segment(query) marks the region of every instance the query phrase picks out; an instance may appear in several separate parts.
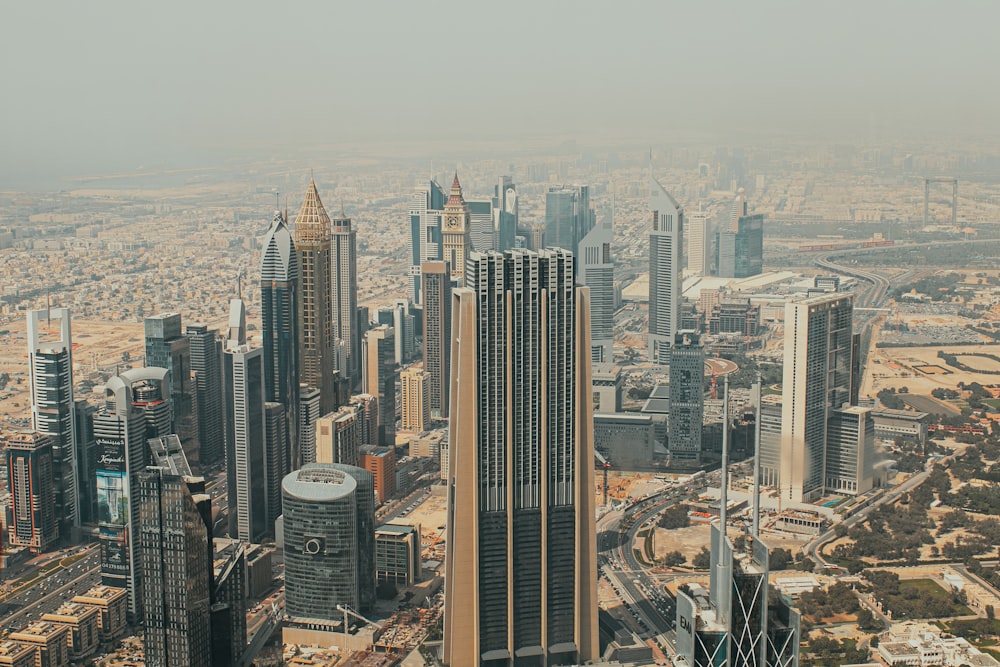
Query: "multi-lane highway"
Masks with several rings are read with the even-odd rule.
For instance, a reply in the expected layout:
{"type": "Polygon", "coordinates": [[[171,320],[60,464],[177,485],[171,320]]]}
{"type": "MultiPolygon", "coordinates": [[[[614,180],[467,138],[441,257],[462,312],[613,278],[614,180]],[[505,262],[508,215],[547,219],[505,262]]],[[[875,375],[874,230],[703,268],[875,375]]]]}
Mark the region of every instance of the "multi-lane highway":
{"type": "Polygon", "coordinates": [[[656,495],[633,504],[624,510],[615,510],[601,517],[597,522],[599,558],[602,572],[612,586],[630,614],[641,638],[653,638],[664,651],[672,651],[675,639],[673,628],[675,617],[675,602],[664,591],[662,585],[648,567],[636,558],[632,548],[641,529],[655,526],[656,520],[661,512],[694,492],[701,490],[707,484],[718,483],[720,476],[719,470],[707,476],[672,487],[656,495]]]}
{"type": "MultiPolygon", "coordinates": [[[[97,545],[91,545],[79,551],[83,556],[67,566],[58,565],[56,570],[43,579],[7,598],[3,602],[4,616],[0,617],[0,627],[7,629],[18,629],[35,619],[58,608],[62,603],[100,583],[100,552],[97,545]]],[[[63,561],[69,558],[65,555],[63,561]]]]}

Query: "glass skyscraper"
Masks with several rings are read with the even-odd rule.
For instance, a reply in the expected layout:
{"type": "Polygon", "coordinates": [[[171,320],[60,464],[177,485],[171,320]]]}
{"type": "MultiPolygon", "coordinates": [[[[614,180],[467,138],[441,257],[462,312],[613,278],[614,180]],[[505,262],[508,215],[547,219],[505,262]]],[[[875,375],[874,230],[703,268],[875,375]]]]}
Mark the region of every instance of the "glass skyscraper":
{"type": "Polygon", "coordinates": [[[285,470],[290,470],[294,462],[301,462],[299,435],[299,410],[300,404],[299,369],[298,292],[299,269],[296,249],[282,214],[276,211],[264,242],[260,271],[261,307],[261,322],[263,346],[265,399],[280,404],[284,409],[286,443],[282,452],[285,470]]]}

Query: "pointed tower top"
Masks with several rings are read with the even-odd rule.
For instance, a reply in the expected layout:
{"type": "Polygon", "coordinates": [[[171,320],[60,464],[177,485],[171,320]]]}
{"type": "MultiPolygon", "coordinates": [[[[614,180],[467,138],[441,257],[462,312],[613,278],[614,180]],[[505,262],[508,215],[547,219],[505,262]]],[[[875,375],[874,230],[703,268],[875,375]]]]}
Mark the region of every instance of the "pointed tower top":
{"type": "Polygon", "coordinates": [[[296,243],[309,242],[320,242],[329,238],[331,225],[331,220],[324,207],[320,198],[313,178],[311,177],[305,198],[295,221],[294,236],[296,243]]]}
{"type": "Polygon", "coordinates": [[[450,195],[446,203],[446,207],[451,206],[457,206],[461,207],[465,205],[462,189],[456,170],[451,190],[450,195]]]}

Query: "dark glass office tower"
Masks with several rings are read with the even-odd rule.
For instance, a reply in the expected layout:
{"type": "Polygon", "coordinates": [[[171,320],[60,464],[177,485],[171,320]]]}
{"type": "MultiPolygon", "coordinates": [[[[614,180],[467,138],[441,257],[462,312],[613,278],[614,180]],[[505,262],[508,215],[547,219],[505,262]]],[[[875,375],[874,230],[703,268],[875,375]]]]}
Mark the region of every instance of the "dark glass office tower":
{"type": "Polygon", "coordinates": [[[421,266],[424,297],[424,320],[423,353],[424,366],[430,375],[429,403],[432,418],[446,418],[448,414],[448,403],[450,376],[452,290],[450,268],[447,262],[439,261],[429,261],[421,266]]]}
{"type": "Polygon", "coordinates": [[[212,581],[211,538],[211,498],[205,491],[205,478],[193,476],[176,434],[149,441],[153,464],[138,475],[137,502],[139,506],[139,551],[144,579],[142,590],[144,615],[144,649],[147,664],[165,667],[211,666],[210,593],[212,581]]]}
{"type": "Polygon", "coordinates": [[[187,459],[200,465],[197,418],[197,412],[194,402],[194,389],[191,382],[190,339],[182,334],[181,314],[171,313],[149,317],[144,320],[145,340],[145,367],[166,368],[170,373],[169,397],[171,410],[171,432],[178,435],[184,447],[187,459]]]}
{"type": "Polygon", "coordinates": [[[299,298],[298,291],[299,269],[295,244],[282,214],[276,211],[264,243],[260,269],[261,311],[266,401],[282,404],[285,414],[287,447],[284,453],[286,471],[290,469],[294,462],[301,462],[298,433],[299,389],[299,298]]]}
{"type": "Polygon", "coordinates": [[[545,236],[548,245],[569,250],[576,254],[581,240],[588,234],[595,224],[595,214],[590,205],[588,186],[580,185],[550,187],[546,195],[545,236]]]}
{"type": "Polygon", "coordinates": [[[598,657],[590,341],[589,290],[574,286],[574,256],[567,250],[515,251],[470,254],[466,267],[466,287],[454,290],[448,490],[448,524],[443,661],[451,666],[580,664],[598,657]]]}
{"type": "Polygon", "coordinates": [[[189,341],[191,370],[194,374],[194,392],[196,399],[199,442],[199,461],[202,468],[221,464],[224,459],[224,442],[222,374],[222,344],[217,332],[203,324],[186,326],[185,334],[189,341]]]}
{"type": "Polygon", "coordinates": [[[7,510],[8,543],[13,546],[27,547],[34,554],[45,552],[56,542],[58,535],[54,498],[52,437],[34,432],[11,433],[6,440],[6,458],[10,499],[7,510]]]}
{"type": "Polygon", "coordinates": [[[670,417],[668,446],[671,464],[698,465],[701,459],[702,431],[704,407],[704,349],[697,331],[680,331],[676,335],[674,348],[671,353],[669,372],[670,417]]]}

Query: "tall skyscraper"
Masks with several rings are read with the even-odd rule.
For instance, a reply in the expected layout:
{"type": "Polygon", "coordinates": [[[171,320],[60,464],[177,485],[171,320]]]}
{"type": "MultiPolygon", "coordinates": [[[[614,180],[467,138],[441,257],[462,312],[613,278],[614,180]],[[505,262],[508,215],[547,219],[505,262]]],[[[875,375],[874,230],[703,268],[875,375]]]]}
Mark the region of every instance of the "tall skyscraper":
{"type": "Polygon", "coordinates": [[[97,411],[97,407],[89,403],[86,399],[79,398],[74,401],[74,408],[75,430],[77,442],[77,475],[81,514],[81,523],[96,525],[98,521],[96,492],[97,446],[93,428],[93,418],[97,411]]]}
{"type": "Polygon", "coordinates": [[[229,515],[229,536],[249,542],[257,542],[274,527],[267,523],[265,416],[263,350],[259,348],[253,350],[246,342],[246,314],[242,300],[234,299],[230,301],[229,331],[223,358],[226,399],[226,456],[229,515]]]}
{"type": "Polygon", "coordinates": [[[456,172],[449,196],[442,213],[442,256],[445,261],[449,262],[453,278],[458,284],[462,284],[465,272],[465,261],[472,249],[470,211],[464,200],[460,183],[456,172]]]}
{"type": "Polygon", "coordinates": [[[494,249],[499,252],[515,248],[518,225],[518,204],[516,188],[510,176],[502,176],[494,188],[493,206],[494,230],[494,249]]]}
{"type": "MultiPolygon", "coordinates": [[[[276,211],[264,242],[260,271],[261,305],[261,324],[263,345],[265,400],[283,405],[285,413],[287,445],[284,454],[286,470],[302,463],[299,436],[300,365],[299,310],[299,274],[298,253],[281,211],[276,211]]],[[[311,276],[309,285],[314,289],[315,276],[311,276]]]]}
{"type": "Polygon", "coordinates": [[[710,237],[709,231],[710,227],[710,217],[708,212],[700,210],[691,212],[687,219],[689,239],[687,268],[691,273],[700,276],[705,276],[709,274],[710,263],[709,259],[710,237]]]}
{"type": "Polygon", "coordinates": [[[265,522],[269,533],[277,520],[281,513],[281,493],[280,488],[281,482],[288,471],[285,465],[284,456],[287,439],[284,407],[281,403],[265,402],[264,406],[265,426],[264,443],[265,447],[264,460],[264,487],[266,514],[265,522]]]}
{"type": "Polygon", "coordinates": [[[746,278],[761,274],[763,270],[763,231],[764,215],[756,214],[739,217],[734,249],[734,277],[739,278],[746,278]]]}
{"type": "Polygon", "coordinates": [[[423,303],[423,292],[421,282],[421,265],[426,261],[433,261],[442,259],[441,243],[442,225],[442,212],[447,198],[443,189],[437,182],[432,180],[427,186],[418,187],[412,195],[409,210],[409,229],[408,248],[411,265],[409,275],[410,288],[409,299],[415,303],[423,303]]]}
{"type": "Polygon", "coordinates": [[[355,611],[367,609],[374,600],[374,487],[370,473],[357,467],[315,463],[288,474],[282,482],[284,515],[285,585],[286,612],[290,617],[334,621],[342,619],[344,614],[336,608],[341,604],[355,611]],[[363,565],[366,550],[371,555],[371,568],[363,565]],[[368,525],[372,529],[366,534],[365,529],[368,525]]]}
{"type": "Polygon", "coordinates": [[[194,374],[194,389],[199,439],[199,462],[203,468],[218,465],[224,461],[225,443],[225,434],[223,422],[222,347],[217,331],[203,324],[186,326],[185,334],[189,340],[191,369],[194,374]]]}
{"type": "Polygon", "coordinates": [[[574,257],[568,250],[516,251],[470,255],[465,287],[454,291],[455,322],[449,448],[446,592],[444,631],[444,663],[455,666],[509,664],[531,655],[534,664],[578,664],[598,658],[591,375],[588,289],[574,287],[574,257]]]}
{"type": "Polygon", "coordinates": [[[12,546],[26,547],[33,553],[44,553],[58,540],[58,526],[54,498],[54,463],[52,451],[52,437],[34,432],[14,432],[6,440],[9,500],[6,523],[8,534],[8,543],[12,546]]]}
{"type": "Polygon", "coordinates": [[[406,368],[400,373],[401,401],[401,411],[400,430],[412,433],[419,433],[429,430],[430,424],[429,385],[430,375],[423,369],[423,365],[418,363],[406,368]]]}
{"type": "Polygon", "coordinates": [[[130,502],[130,491],[136,487],[138,473],[146,468],[148,457],[146,441],[147,422],[143,411],[133,399],[132,385],[154,369],[143,368],[130,371],[110,378],[105,387],[105,401],[93,418],[94,433],[98,449],[96,487],[101,555],[101,584],[128,590],[128,614],[134,623],[142,620],[141,565],[138,555],[138,503],[130,502]]]}
{"type": "Polygon", "coordinates": [[[209,666],[211,662],[210,614],[212,574],[212,536],[211,497],[205,491],[205,478],[193,476],[177,436],[172,435],[165,438],[149,440],[153,463],[145,471],[138,473],[137,502],[139,506],[139,550],[144,578],[142,590],[144,615],[143,635],[146,664],[166,667],[209,666]]]}
{"type": "MultiPolygon", "coordinates": [[[[299,345],[300,381],[320,389],[321,413],[332,411],[336,405],[334,383],[335,357],[335,343],[331,295],[331,221],[318,195],[315,183],[311,178],[305,198],[296,219],[294,229],[294,243],[297,255],[299,272],[299,345]]],[[[293,460],[293,469],[301,462],[293,460]]]]}
{"type": "Polygon", "coordinates": [[[170,313],[149,317],[144,320],[145,340],[145,366],[150,367],[166,368],[170,373],[169,396],[172,414],[172,432],[179,436],[189,460],[198,461],[199,453],[197,411],[194,401],[194,389],[191,384],[190,339],[183,334],[180,313],[170,313]]]}
{"type": "Polygon", "coordinates": [[[671,463],[694,465],[700,464],[704,405],[704,349],[697,331],[681,331],[676,334],[676,341],[672,351],[669,369],[670,380],[669,385],[670,405],[668,446],[671,463]]]}
{"type": "Polygon", "coordinates": [[[446,261],[424,262],[422,268],[424,291],[424,322],[423,353],[424,367],[430,375],[429,384],[430,388],[429,403],[432,418],[444,418],[448,416],[449,398],[451,340],[451,316],[452,294],[450,268],[446,261]]]}
{"type": "Polygon", "coordinates": [[[649,326],[648,343],[649,357],[652,362],[661,364],[669,362],[670,347],[674,340],[674,335],[680,326],[682,294],[682,248],[684,221],[684,213],[682,208],[654,177],[650,170],[650,208],[653,220],[649,246],[649,326]]]}
{"type": "Polygon", "coordinates": [[[33,430],[51,438],[52,445],[55,509],[60,535],[71,538],[71,530],[80,525],[79,484],[77,473],[77,441],[74,414],[72,343],[70,310],[66,308],[51,308],[46,310],[32,310],[27,313],[27,332],[32,423],[33,430]],[[58,333],[51,331],[52,319],[57,321],[58,333]]]}
{"type": "Polygon", "coordinates": [[[610,220],[593,227],[579,243],[579,251],[576,257],[579,282],[590,288],[591,308],[592,360],[596,363],[613,363],[615,295],[614,276],[614,263],[611,256],[611,245],[613,241],[613,227],[610,220]]]}
{"type": "Polygon", "coordinates": [[[357,302],[357,267],[356,231],[352,227],[352,221],[341,208],[340,216],[335,216],[332,221],[331,248],[331,287],[330,291],[333,313],[333,336],[343,346],[346,353],[346,365],[338,368],[343,376],[348,377],[352,389],[360,385],[360,351],[361,339],[356,320],[357,302]]]}
{"type": "Polygon", "coordinates": [[[580,241],[588,234],[595,224],[595,215],[589,201],[589,186],[580,185],[549,187],[546,197],[545,230],[545,241],[548,246],[562,248],[577,253],[580,241]]]}
{"type": "Polygon", "coordinates": [[[392,327],[381,325],[366,332],[363,342],[364,380],[363,391],[376,397],[378,406],[378,444],[391,446],[395,446],[396,396],[396,386],[397,368],[394,357],[394,331],[392,327]]]}
{"type": "Polygon", "coordinates": [[[825,484],[828,423],[833,411],[850,403],[853,365],[852,295],[840,293],[831,293],[787,302],[785,310],[785,337],[783,371],[782,439],[781,456],[780,489],[782,497],[797,502],[808,501],[822,495],[825,484]]]}

